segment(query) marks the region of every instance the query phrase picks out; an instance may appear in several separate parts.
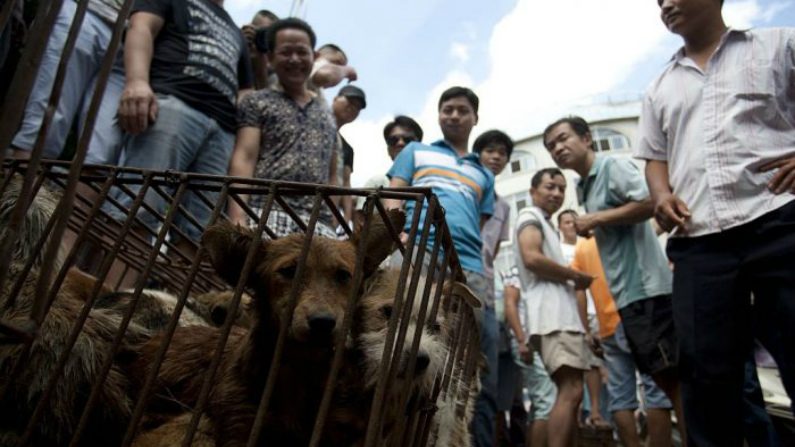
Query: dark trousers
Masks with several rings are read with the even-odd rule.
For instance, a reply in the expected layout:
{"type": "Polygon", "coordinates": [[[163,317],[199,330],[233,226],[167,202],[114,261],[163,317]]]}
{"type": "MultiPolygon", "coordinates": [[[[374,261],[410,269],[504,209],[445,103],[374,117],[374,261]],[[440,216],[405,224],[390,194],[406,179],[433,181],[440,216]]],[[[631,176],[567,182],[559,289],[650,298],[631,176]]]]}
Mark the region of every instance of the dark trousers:
{"type": "Polygon", "coordinates": [[[772,421],[766,409],[761,386],[759,381],[754,358],[752,353],[750,358],[745,365],[744,400],[745,405],[744,416],[744,437],[749,447],[778,447],[780,443],[772,421]]]}
{"type": "Polygon", "coordinates": [[[744,366],[755,336],[770,351],[778,365],[785,388],[791,399],[795,397],[795,200],[787,205],[741,226],[715,234],[692,238],[676,238],[669,241],[668,254],[674,265],[673,313],[679,342],[682,392],[690,446],[741,446],[743,442],[743,400],[744,366]]]}

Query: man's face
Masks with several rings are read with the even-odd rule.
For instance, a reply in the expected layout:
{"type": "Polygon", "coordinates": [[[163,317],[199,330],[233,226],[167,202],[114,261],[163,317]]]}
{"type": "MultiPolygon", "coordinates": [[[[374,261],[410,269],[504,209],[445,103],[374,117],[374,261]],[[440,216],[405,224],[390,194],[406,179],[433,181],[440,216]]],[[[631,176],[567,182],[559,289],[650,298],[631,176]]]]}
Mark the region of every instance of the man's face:
{"type": "Polygon", "coordinates": [[[576,240],[577,234],[576,229],[574,224],[575,220],[574,214],[567,213],[560,216],[559,223],[559,230],[563,235],[565,240],[576,240]]]}
{"type": "Polygon", "coordinates": [[[566,182],[564,175],[556,175],[552,177],[548,174],[544,174],[538,187],[530,189],[531,197],[535,206],[539,207],[550,215],[558,211],[562,205],[565,196],[566,182]]]}
{"type": "Polygon", "coordinates": [[[393,161],[405,146],[414,141],[419,141],[419,139],[412,130],[401,126],[394,126],[389,133],[386,138],[388,154],[393,161]]]}
{"type": "Polygon", "coordinates": [[[660,10],[660,14],[662,22],[671,32],[685,37],[698,35],[701,31],[705,29],[705,25],[710,23],[716,16],[720,18],[721,10],[721,5],[719,0],[657,0],[660,10]]]}
{"type": "Polygon", "coordinates": [[[466,97],[462,96],[458,96],[450,99],[442,103],[439,109],[439,124],[445,139],[450,141],[457,142],[464,141],[468,139],[472,129],[477,123],[477,116],[472,106],[466,97]]]}
{"type": "Polygon", "coordinates": [[[309,36],[301,29],[286,28],[279,31],[276,35],[275,46],[268,54],[270,64],[283,86],[287,88],[302,88],[311,73],[314,58],[314,54],[309,36]]]}
{"type": "Polygon", "coordinates": [[[480,158],[480,163],[489,168],[495,176],[500,174],[505,167],[508,161],[508,151],[504,144],[497,143],[493,143],[481,149],[480,158]]]}
{"type": "Polygon", "coordinates": [[[338,96],[334,98],[332,105],[332,109],[336,119],[338,127],[342,127],[344,125],[354,121],[358,116],[362,107],[361,101],[344,96],[338,96]]]}
{"type": "Polygon", "coordinates": [[[569,123],[564,122],[554,127],[545,137],[544,143],[558,167],[571,169],[579,165],[591,149],[592,140],[589,134],[580,137],[571,127],[569,123]]]}

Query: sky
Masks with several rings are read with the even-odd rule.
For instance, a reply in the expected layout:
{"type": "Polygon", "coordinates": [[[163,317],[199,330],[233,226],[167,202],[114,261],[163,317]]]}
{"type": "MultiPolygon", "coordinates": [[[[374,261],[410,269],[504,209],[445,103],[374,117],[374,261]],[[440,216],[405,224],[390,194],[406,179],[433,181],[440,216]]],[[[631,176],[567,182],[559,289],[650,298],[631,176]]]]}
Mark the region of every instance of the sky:
{"type": "MultiPolygon", "coordinates": [[[[425,132],[425,143],[441,138],[437,120],[437,99],[445,88],[456,85],[471,87],[480,97],[479,121],[470,139],[491,128],[501,129],[517,140],[539,133],[547,123],[580,107],[602,102],[639,99],[646,87],[681,45],[680,37],[670,34],[660,21],[656,0],[414,0],[394,1],[372,0],[226,0],[225,7],[238,25],[246,24],[258,9],[269,9],[281,17],[297,15],[313,25],[319,44],[333,42],[344,49],[358,73],[357,84],[367,93],[367,106],[356,121],[340,129],[356,152],[351,186],[361,186],[369,177],[385,173],[391,165],[382,136],[383,126],[399,113],[415,117],[425,132]]],[[[795,0],[725,0],[723,12],[727,25],[739,28],[795,25],[795,0]]],[[[335,95],[337,87],[325,92],[329,99],[335,95]]]]}

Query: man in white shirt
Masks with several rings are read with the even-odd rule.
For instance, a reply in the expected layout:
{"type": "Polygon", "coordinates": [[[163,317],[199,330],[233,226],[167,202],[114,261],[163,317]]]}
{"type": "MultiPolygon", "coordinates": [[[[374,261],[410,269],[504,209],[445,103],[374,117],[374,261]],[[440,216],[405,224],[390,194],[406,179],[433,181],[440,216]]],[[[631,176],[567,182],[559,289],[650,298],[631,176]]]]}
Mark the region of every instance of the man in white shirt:
{"type": "Polygon", "coordinates": [[[662,20],[670,31],[683,37],[684,45],[650,87],[644,100],[640,124],[640,139],[635,156],[647,160],[646,175],[659,226],[672,233],[667,252],[674,264],[673,313],[679,342],[680,368],[686,422],[691,446],[742,446],[742,399],[743,365],[756,336],[774,356],[789,397],[795,397],[795,217],[795,45],[794,29],[729,30],[722,19],[722,0],[659,0],[662,20]]]}
{"type": "MultiPolygon", "coordinates": [[[[515,227],[516,233],[515,258],[521,262],[519,271],[523,295],[527,297],[526,320],[532,343],[540,352],[542,360],[558,389],[557,397],[549,417],[549,426],[555,429],[548,432],[548,445],[552,447],[572,445],[577,424],[577,410],[582,399],[583,389],[583,372],[589,369],[588,350],[584,335],[584,329],[578,313],[575,291],[587,288],[594,278],[567,267],[561,251],[559,235],[549,220],[561,207],[565,193],[566,179],[558,168],[547,168],[537,172],[532,179],[530,193],[534,205],[520,211],[515,227]]],[[[518,343],[528,343],[526,339],[518,343]]]]}

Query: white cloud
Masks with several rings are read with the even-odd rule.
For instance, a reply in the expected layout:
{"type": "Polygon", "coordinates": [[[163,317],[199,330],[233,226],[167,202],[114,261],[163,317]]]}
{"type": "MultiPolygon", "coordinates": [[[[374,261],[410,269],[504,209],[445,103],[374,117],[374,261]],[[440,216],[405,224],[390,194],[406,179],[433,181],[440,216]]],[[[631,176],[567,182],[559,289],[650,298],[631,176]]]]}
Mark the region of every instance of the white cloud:
{"type": "Polygon", "coordinates": [[[792,2],[781,1],[779,2],[775,2],[767,6],[767,7],[761,14],[761,18],[763,22],[768,23],[772,21],[778,14],[793,6],[792,2]]]}
{"type": "Polygon", "coordinates": [[[455,60],[459,62],[464,63],[468,62],[470,58],[469,52],[469,48],[466,44],[458,42],[454,42],[450,49],[450,54],[453,58],[455,60]]]}
{"type": "MultiPolygon", "coordinates": [[[[420,111],[406,111],[419,120],[426,133],[426,142],[439,138],[436,107],[440,92],[452,85],[472,86],[481,98],[480,121],[472,137],[490,128],[502,128],[518,140],[540,131],[547,122],[590,102],[594,96],[621,90],[621,84],[650,56],[660,54],[660,68],[682,42],[677,38],[672,38],[659,19],[657,2],[633,0],[561,0],[551,1],[519,0],[515,8],[494,27],[489,39],[489,70],[486,78],[477,83],[465,72],[458,68],[453,69],[427,94],[425,103],[420,111]]],[[[737,27],[745,27],[776,11],[776,3],[763,12],[757,0],[728,1],[724,8],[727,23],[737,27]]],[[[353,185],[361,184],[372,175],[368,172],[375,163],[369,152],[354,145],[357,155],[353,185]]],[[[378,136],[380,147],[384,147],[377,124],[382,126],[389,119],[351,124],[350,139],[367,139],[356,134],[366,131],[378,136]]]]}

